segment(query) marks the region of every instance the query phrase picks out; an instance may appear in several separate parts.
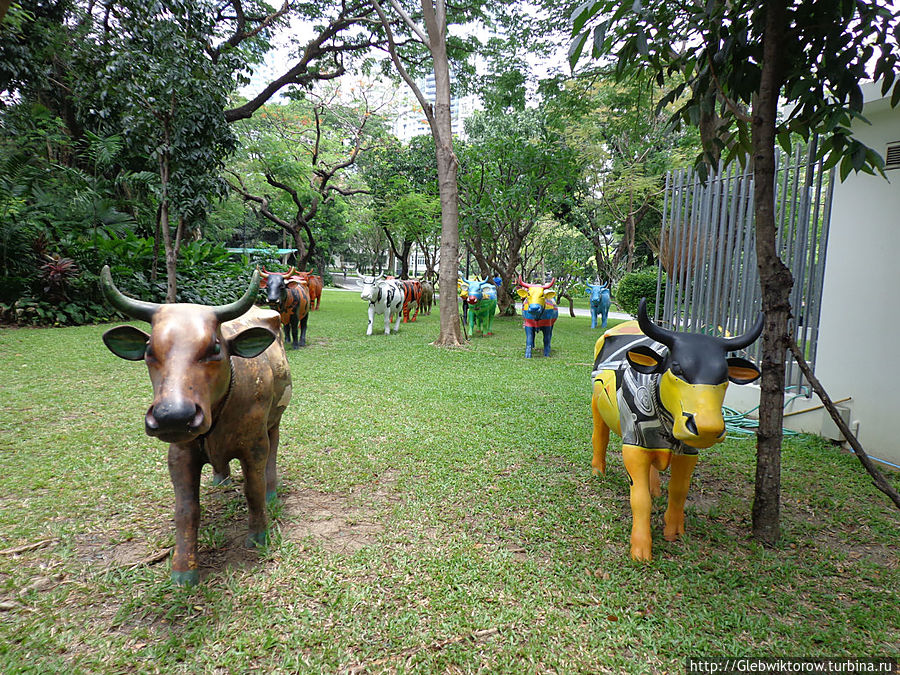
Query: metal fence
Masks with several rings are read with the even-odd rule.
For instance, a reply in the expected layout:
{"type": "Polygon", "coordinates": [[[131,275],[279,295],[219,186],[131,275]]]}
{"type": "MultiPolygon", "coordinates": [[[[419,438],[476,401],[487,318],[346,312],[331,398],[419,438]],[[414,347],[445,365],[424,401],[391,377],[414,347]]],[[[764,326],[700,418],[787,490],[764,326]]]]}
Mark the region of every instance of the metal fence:
{"type": "MultiPolygon", "coordinates": [[[[670,328],[720,335],[739,335],[753,326],[761,306],[761,294],[756,260],[752,170],[733,164],[702,183],[693,170],[670,171],[666,180],[655,319],[670,328]],[[664,289],[661,284],[664,271],[667,279],[664,289]]],[[[821,161],[815,161],[816,146],[815,139],[806,147],[796,146],[790,155],[779,151],[776,156],[776,212],[777,242],[782,260],[794,277],[791,299],[794,319],[794,336],[813,368],[815,362],[834,173],[823,170],[821,161]]],[[[802,385],[802,375],[791,359],[787,362],[786,386],[802,385]]],[[[748,350],[752,356],[759,357],[759,341],[748,350]]]]}

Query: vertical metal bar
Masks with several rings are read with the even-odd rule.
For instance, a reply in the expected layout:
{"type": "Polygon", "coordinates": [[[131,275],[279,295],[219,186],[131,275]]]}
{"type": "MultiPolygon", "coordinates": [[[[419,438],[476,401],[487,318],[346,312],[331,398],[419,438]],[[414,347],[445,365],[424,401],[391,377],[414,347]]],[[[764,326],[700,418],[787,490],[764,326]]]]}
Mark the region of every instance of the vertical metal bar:
{"type": "Polygon", "coordinates": [[[716,176],[715,182],[709,185],[711,194],[710,199],[711,203],[708,217],[706,243],[707,252],[704,273],[704,282],[702,286],[703,293],[702,295],[703,303],[701,308],[703,325],[708,326],[707,330],[715,330],[715,325],[711,316],[711,298],[713,294],[715,283],[715,267],[717,263],[718,235],[722,197],[722,191],[724,187],[720,166],[716,176]]]}
{"type": "MultiPolygon", "coordinates": [[[[671,178],[671,172],[667,172],[666,176],[664,192],[664,200],[662,214],[662,221],[660,231],[660,236],[659,251],[661,255],[664,253],[664,244],[666,235],[669,197],[669,189],[671,178]]],[[[658,265],[657,280],[654,309],[654,321],[658,323],[659,319],[660,311],[661,282],[663,271],[663,265],[658,265]]]]}
{"type": "Polygon", "coordinates": [[[744,170],[737,175],[738,183],[736,192],[737,196],[737,213],[735,214],[733,226],[735,231],[734,258],[732,272],[732,287],[729,305],[729,315],[726,322],[726,328],[737,334],[736,327],[738,320],[738,312],[740,308],[738,300],[741,281],[744,277],[743,270],[745,263],[743,244],[745,232],[745,212],[747,205],[747,192],[749,181],[744,170]]]}

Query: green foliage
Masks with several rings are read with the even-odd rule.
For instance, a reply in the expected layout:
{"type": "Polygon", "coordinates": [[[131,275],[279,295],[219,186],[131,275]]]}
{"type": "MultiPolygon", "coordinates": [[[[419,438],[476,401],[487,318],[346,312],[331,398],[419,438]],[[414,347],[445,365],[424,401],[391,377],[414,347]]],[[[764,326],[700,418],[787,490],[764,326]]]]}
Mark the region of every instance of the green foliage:
{"type": "MultiPolygon", "coordinates": [[[[673,4],[664,0],[631,3],[607,0],[583,3],[572,12],[572,46],[568,57],[573,68],[587,51],[596,59],[614,55],[617,76],[643,69],[661,85],[672,75],[683,77],[658,102],[659,109],[677,102],[673,122],[699,126],[703,117],[715,112],[720,118],[720,131],[695,162],[704,170],[711,157],[727,149],[726,161],[737,158],[743,162],[751,155],[751,120],[748,114],[762,78],[764,34],[767,14],[756,1],[673,4]],[[693,45],[687,49],[673,50],[672,44],[693,45]]],[[[881,80],[882,95],[892,92],[892,105],[900,104],[900,79],[896,75],[900,62],[900,11],[877,0],[854,2],[827,0],[811,3],[796,1],[786,2],[778,58],[776,86],[788,112],[777,123],[776,134],[782,146],[791,147],[790,134],[797,134],[807,141],[815,134],[821,134],[819,157],[827,157],[828,166],[840,165],[842,179],[851,171],[879,172],[883,166],[881,156],[850,135],[851,123],[860,118],[864,101],[859,82],[869,79],[881,80]]]]}
{"type": "MultiPolygon", "coordinates": [[[[657,272],[654,268],[624,275],[615,290],[615,298],[617,303],[622,310],[636,316],[641,298],[646,298],[648,315],[653,318],[656,308],[657,272]]],[[[664,274],[661,283],[661,298],[665,291],[666,279],[664,274]]]]}

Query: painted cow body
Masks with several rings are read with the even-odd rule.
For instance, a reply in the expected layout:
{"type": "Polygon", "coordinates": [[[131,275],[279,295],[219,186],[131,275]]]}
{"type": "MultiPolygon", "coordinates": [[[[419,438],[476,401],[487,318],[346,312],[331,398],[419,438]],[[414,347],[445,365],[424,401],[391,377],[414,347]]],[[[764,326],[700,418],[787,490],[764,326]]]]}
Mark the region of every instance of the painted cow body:
{"type": "Polygon", "coordinates": [[[200,516],[199,491],[202,465],[212,463],[216,483],[230,478],[230,459],[240,460],[249,515],[248,545],[259,545],[267,540],[266,503],[276,496],[276,460],[280,421],[291,396],[291,376],[279,330],[278,313],[253,306],[259,276],[256,271],[245,295],[233,304],[217,307],[189,304],[158,304],[129,299],[114,287],[108,267],[104,267],[100,280],[108,302],[125,314],[151,323],[151,334],[127,325],[108,330],[102,338],[111,351],[125,360],[145,360],[153,387],[153,401],[144,418],[146,433],[169,444],[168,466],[175,493],[176,542],[172,562],[172,579],[181,585],[198,582],[197,537],[200,516]]]}
{"type": "Polygon", "coordinates": [[[598,316],[601,318],[601,328],[606,330],[609,310],[611,303],[611,298],[609,289],[607,284],[587,284],[586,292],[590,296],[591,328],[593,329],[597,328],[598,316]]]}
{"type": "Polygon", "coordinates": [[[402,310],[404,323],[416,320],[422,302],[423,288],[420,280],[397,280],[403,289],[404,293],[404,301],[402,310]],[[411,319],[409,315],[410,309],[414,306],[416,308],[411,319]]]}
{"type": "Polygon", "coordinates": [[[390,335],[392,315],[396,315],[396,323],[393,331],[398,332],[405,298],[404,290],[397,280],[367,276],[362,279],[361,299],[369,301],[367,335],[371,335],[373,331],[373,325],[375,314],[384,314],[385,335],[390,335]]]}
{"type": "Polygon", "coordinates": [[[526,345],[525,358],[531,358],[535,340],[535,334],[538,329],[543,333],[543,355],[547,358],[550,354],[553,327],[558,317],[558,309],[554,300],[555,292],[548,289],[554,284],[555,278],[546,284],[526,284],[519,275],[517,279],[518,286],[517,291],[523,302],[522,311],[524,328],[526,335],[526,345]]]}
{"type": "Polygon", "coordinates": [[[279,313],[284,330],[285,342],[291,342],[292,350],[306,345],[306,335],[310,302],[310,294],[305,281],[294,276],[295,271],[292,266],[287,273],[267,272],[263,267],[260,287],[266,291],[266,297],[268,305],[279,313]]]}
{"type": "Polygon", "coordinates": [[[430,315],[433,304],[434,306],[435,290],[434,285],[429,281],[422,279],[420,281],[422,289],[421,307],[423,314],[430,315]]]}
{"type": "Polygon", "coordinates": [[[592,465],[594,473],[605,473],[610,428],[622,437],[623,461],[631,479],[631,505],[633,520],[631,539],[631,557],[637,560],[652,560],[652,541],[650,531],[651,495],[659,495],[659,471],[671,466],[664,534],[667,540],[676,540],[684,531],[684,505],[699,449],[706,449],[726,438],[721,404],[729,381],[743,385],[760,377],[759,369],[747,359],[726,356],[728,352],[743,349],[757,339],[763,327],[763,317],[743,336],[731,338],[667,331],[652,323],[646,313],[646,303],[641,300],[637,320],[621,324],[606,332],[596,343],[592,376],[593,456],[592,465]]]}
{"type": "Polygon", "coordinates": [[[321,276],[308,272],[295,272],[294,275],[297,278],[305,281],[309,292],[310,300],[310,310],[317,310],[319,307],[324,286],[323,280],[321,276]]]}
{"type": "Polygon", "coordinates": [[[475,335],[493,335],[491,328],[497,305],[497,288],[491,280],[473,280],[462,278],[463,290],[461,294],[468,306],[467,314],[470,334],[475,335]]]}

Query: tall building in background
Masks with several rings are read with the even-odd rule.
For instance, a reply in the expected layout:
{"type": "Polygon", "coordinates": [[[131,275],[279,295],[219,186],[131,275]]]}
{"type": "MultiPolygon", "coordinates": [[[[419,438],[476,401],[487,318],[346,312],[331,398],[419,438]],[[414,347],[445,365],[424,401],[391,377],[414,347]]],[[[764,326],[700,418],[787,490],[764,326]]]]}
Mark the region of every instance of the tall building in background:
{"type": "MultiPolygon", "coordinates": [[[[392,133],[405,143],[415,136],[424,135],[430,135],[431,131],[421,107],[412,92],[408,90],[403,97],[405,105],[400,105],[400,111],[392,126],[392,133]]],[[[451,111],[452,131],[454,135],[460,138],[465,139],[464,121],[478,109],[478,98],[472,94],[461,97],[451,96],[451,111]]],[[[432,103],[435,99],[435,76],[431,74],[424,78],[420,78],[416,83],[426,99],[432,103]]]]}

